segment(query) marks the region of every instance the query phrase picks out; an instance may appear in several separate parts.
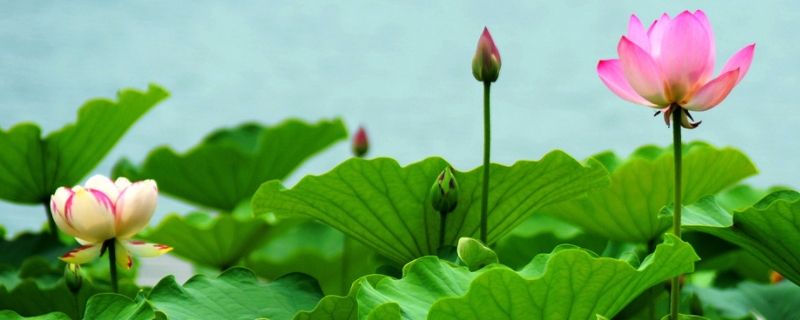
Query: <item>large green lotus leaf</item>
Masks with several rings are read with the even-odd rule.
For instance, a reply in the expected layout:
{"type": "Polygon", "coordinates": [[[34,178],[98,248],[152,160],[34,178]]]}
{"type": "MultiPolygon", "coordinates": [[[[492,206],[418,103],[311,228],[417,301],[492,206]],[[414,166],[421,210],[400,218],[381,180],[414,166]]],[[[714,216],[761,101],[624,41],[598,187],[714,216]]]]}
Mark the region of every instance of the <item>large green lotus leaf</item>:
{"type": "MultiPolygon", "coordinates": [[[[588,197],[556,204],[543,208],[542,212],[580,226],[589,232],[614,240],[637,242],[647,242],[663,233],[672,225],[672,216],[659,214],[663,208],[673,202],[674,194],[673,154],[669,151],[671,147],[660,149],[649,145],[636,151],[624,164],[614,154],[606,153],[594,157],[611,171],[611,187],[589,191],[588,197]]],[[[691,204],[702,196],[715,194],[729,187],[735,183],[757,172],[753,164],[742,152],[728,147],[719,149],[701,142],[693,142],[683,147],[682,204],[691,204]]]]}
{"type": "Polygon", "coordinates": [[[365,275],[373,273],[383,262],[376,258],[373,250],[351,238],[347,238],[339,231],[318,221],[310,219],[299,225],[294,226],[252,253],[245,261],[245,266],[251,269],[259,277],[267,279],[275,279],[287,273],[298,272],[307,274],[318,280],[324,293],[342,295],[346,294],[355,280],[365,275]]]}
{"type": "MultiPolygon", "coordinates": [[[[701,316],[691,315],[679,314],[678,317],[679,320],[708,320],[710,319],[701,316]]],[[[597,315],[596,318],[598,320],[609,320],[609,319],[600,315],[597,315]]],[[[660,320],[668,320],[670,319],[670,315],[666,315],[660,320]]]]}
{"type": "Polygon", "coordinates": [[[151,304],[146,299],[137,299],[138,302],[122,295],[110,293],[102,293],[91,297],[87,303],[85,314],[85,319],[108,319],[131,320],[149,320],[155,318],[155,313],[151,304]]]}
{"type": "Polygon", "coordinates": [[[435,319],[481,319],[500,314],[506,315],[511,319],[589,319],[599,314],[611,318],[633,299],[650,287],[672,277],[693,270],[693,263],[698,259],[690,245],[671,235],[667,235],[663,244],[658,245],[655,252],[648,256],[637,269],[624,261],[607,258],[598,258],[583,250],[570,249],[558,250],[549,255],[540,255],[518,273],[507,269],[497,269],[484,272],[473,280],[465,296],[440,299],[431,307],[429,317],[435,319]]]}
{"type": "MultiPolygon", "coordinates": [[[[51,286],[62,277],[64,263],[58,258],[80,245],[71,237],[72,245],[67,245],[55,238],[50,233],[42,233],[34,234],[26,232],[18,235],[10,241],[0,237],[0,265],[7,268],[0,268],[0,285],[5,285],[10,289],[23,279],[35,278],[41,286],[51,286]]],[[[109,276],[109,267],[106,259],[98,259],[89,263],[82,265],[83,272],[90,276],[96,282],[108,282],[109,276]]],[[[136,275],[138,264],[134,263],[134,267],[128,270],[119,270],[118,277],[133,279],[136,275]]],[[[3,231],[0,226],[0,236],[3,231]]]]}
{"type": "Polygon", "coordinates": [[[12,290],[21,283],[26,280],[34,282],[40,287],[53,287],[61,280],[64,274],[64,263],[54,263],[42,257],[34,256],[29,256],[21,264],[19,268],[15,268],[9,265],[4,265],[0,272],[0,286],[5,286],[7,290],[12,290]]]}
{"type": "Polygon", "coordinates": [[[693,204],[685,207],[682,222],[684,229],[709,233],[739,246],[761,260],[788,279],[795,283],[800,285],[800,246],[796,245],[800,242],[800,193],[788,190],[773,192],[754,205],[742,211],[733,212],[733,216],[717,205],[713,197],[705,197],[693,204]]]}
{"type": "MultiPolygon", "coordinates": [[[[81,287],[76,296],[68,289],[63,280],[57,282],[53,285],[44,285],[41,278],[28,278],[20,282],[11,289],[0,285],[0,310],[12,310],[20,315],[30,317],[55,312],[62,312],[76,319],[81,318],[77,313],[82,313],[84,307],[89,299],[96,294],[111,291],[109,287],[97,285],[84,279],[81,287]]],[[[119,282],[120,293],[133,298],[140,289],[130,279],[124,279],[119,282]]]]}
{"type": "Polygon", "coordinates": [[[742,281],[747,280],[765,283],[770,281],[770,276],[772,269],[762,261],[749,252],[742,250],[737,250],[729,254],[729,263],[726,269],[724,266],[717,269],[717,273],[714,282],[715,286],[728,286],[733,285],[742,281]]]}
{"type": "Polygon", "coordinates": [[[739,283],[735,288],[721,289],[710,287],[703,288],[694,286],[686,286],[685,291],[698,294],[702,303],[704,314],[712,319],[800,319],[800,287],[788,281],[784,281],[774,285],[750,282],[739,283]]]}
{"type": "Polygon", "coordinates": [[[197,275],[191,278],[182,286],[176,283],[173,276],[168,276],[160,281],[150,292],[148,299],[156,309],[162,311],[171,319],[253,319],[258,318],[281,319],[290,319],[301,310],[312,310],[323,296],[315,279],[303,274],[297,273],[287,275],[269,283],[261,283],[249,269],[235,267],[225,271],[213,280],[205,275],[197,275]]]}
{"type": "Polygon", "coordinates": [[[13,288],[20,283],[21,280],[19,279],[17,274],[17,270],[9,265],[0,265],[0,286],[4,286],[7,288],[13,288]]]}
{"type": "Polygon", "coordinates": [[[155,179],[158,183],[160,192],[197,204],[225,212],[231,212],[240,202],[249,200],[263,182],[274,179],[282,180],[308,158],[333,144],[347,137],[347,131],[341,119],[333,119],[311,124],[298,120],[289,120],[269,128],[258,124],[250,123],[231,129],[223,129],[210,134],[196,147],[184,154],[178,154],[169,147],[160,147],[152,151],[141,166],[137,167],[124,159],[114,167],[114,176],[133,177],[137,180],[146,179],[155,179]]]}
{"type": "Polygon", "coordinates": [[[358,319],[358,305],[356,297],[362,286],[362,282],[368,282],[373,285],[382,279],[388,277],[384,275],[372,274],[360,278],[353,282],[349,292],[347,296],[328,295],[321,299],[315,308],[310,311],[301,311],[295,315],[294,320],[354,320],[358,319]]]}
{"type": "Polygon", "coordinates": [[[748,185],[738,185],[715,195],[715,202],[727,212],[741,211],[753,205],[769,194],[777,191],[786,190],[789,188],[778,186],[771,187],[767,189],[760,189],[754,188],[748,185]]]}
{"type": "Polygon", "coordinates": [[[693,270],[693,263],[697,258],[690,245],[668,234],[664,243],[657,246],[655,252],[648,256],[637,269],[624,261],[608,258],[599,258],[587,251],[570,246],[562,246],[555,249],[553,253],[539,255],[518,272],[501,265],[495,264],[474,272],[469,272],[466,267],[458,267],[430,256],[420,258],[406,265],[402,279],[383,278],[375,284],[363,283],[358,295],[359,318],[363,319],[374,312],[383,312],[375,308],[387,303],[398,303],[405,319],[488,319],[501,315],[509,319],[591,319],[597,314],[612,317],[644,290],[671,277],[693,270]]]}
{"type": "Polygon", "coordinates": [[[75,185],[100,162],[122,136],[140,117],[168,95],[165,90],[155,85],[150,85],[146,93],[134,90],[124,90],[119,93],[117,102],[105,99],[90,100],[79,109],[77,121],[51,133],[42,140],[41,129],[34,123],[20,123],[7,131],[0,129],[0,198],[17,203],[39,204],[48,202],[52,193],[59,187],[75,185]]]}
{"type": "MultiPolygon", "coordinates": [[[[60,261],[56,263],[42,257],[36,256],[30,256],[25,259],[19,268],[15,268],[9,265],[4,265],[0,266],[0,286],[4,286],[8,290],[14,290],[16,286],[25,281],[29,281],[34,283],[41,288],[50,288],[56,286],[62,279],[64,275],[65,263],[60,261]]],[[[98,259],[81,266],[81,273],[84,277],[92,280],[93,287],[100,288],[97,290],[110,290],[108,259],[98,259]]],[[[118,270],[118,278],[122,281],[135,278],[136,268],[137,264],[134,262],[134,268],[127,270],[118,270]]]]}
{"type": "Polygon", "coordinates": [[[201,212],[196,212],[183,216],[176,214],[169,214],[154,228],[147,229],[139,234],[139,238],[152,242],[168,245],[174,247],[170,253],[194,263],[214,268],[218,270],[224,270],[235,265],[253,251],[265,243],[272,235],[271,231],[273,228],[264,216],[252,217],[244,217],[237,215],[222,214],[214,216],[201,212]]]}
{"type": "Polygon", "coordinates": [[[388,302],[379,305],[368,315],[367,320],[390,320],[401,319],[402,314],[403,315],[399,304],[392,302],[388,302]]]}
{"type": "Polygon", "coordinates": [[[588,234],[576,226],[545,215],[532,215],[510,233],[497,241],[493,249],[497,254],[501,263],[515,270],[520,268],[527,264],[538,254],[549,253],[559,245],[567,243],[596,252],[602,252],[606,246],[607,240],[595,235],[588,234]]]}
{"type": "MultiPolygon", "coordinates": [[[[277,181],[266,182],[253,196],[252,205],[254,214],[274,213],[279,214],[303,214],[319,219],[359,241],[372,247],[381,254],[399,263],[405,263],[418,257],[435,254],[439,243],[440,216],[430,204],[429,190],[442,170],[449,165],[444,159],[434,157],[403,167],[391,158],[378,158],[369,160],[354,158],[344,162],[325,175],[305,177],[288,191],[277,181]]],[[[491,170],[487,241],[491,244],[521,223],[537,209],[544,205],[574,198],[584,194],[586,190],[606,185],[608,181],[606,172],[598,163],[586,168],[562,151],[553,151],[539,161],[519,161],[510,167],[494,164],[491,170]]],[[[454,245],[460,237],[477,237],[479,233],[482,167],[467,172],[454,172],[460,188],[457,208],[447,215],[447,228],[444,244],[454,245]]]]}
{"type": "Polygon", "coordinates": [[[18,269],[27,257],[36,256],[43,258],[52,263],[57,262],[59,257],[65,254],[74,248],[65,244],[48,232],[40,233],[32,233],[26,232],[16,235],[12,240],[6,240],[3,235],[5,231],[0,225],[0,264],[8,264],[18,269]]]}
{"type": "MultiPolygon", "coordinates": [[[[708,320],[710,319],[701,316],[691,315],[679,314],[678,317],[679,320],[708,320]]],[[[597,315],[597,320],[607,320],[609,319],[600,315],[597,315]]],[[[670,315],[666,315],[660,320],[668,320],[670,319],[670,315]]]]}
{"type": "Polygon", "coordinates": [[[2,310],[0,313],[0,319],[13,320],[19,320],[23,319],[30,320],[71,320],[72,318],[65,314],[61,312],[55,312],[42,315],[38,316],[24,317],[11,310],[2,310]]]}
{"type": "Polygon", "coordinates": [[[466,267],[458,267],[435,256],[424,256],[411,262],[404,267],[402,279],[384,278],[376,282],[361,282],[361,287],[357,295],[359,319],[364,319],[371,315],[373,317],[392,310],[383,310],[379,307],[388,303],[395,303],[401,305],[402,313],[408,319],[424,319],[433,303],[442,298],[461,295],[467,291],[472,280],[479,274],[498,268],[506,268],[497,263],[471,273],[466,267]]]}

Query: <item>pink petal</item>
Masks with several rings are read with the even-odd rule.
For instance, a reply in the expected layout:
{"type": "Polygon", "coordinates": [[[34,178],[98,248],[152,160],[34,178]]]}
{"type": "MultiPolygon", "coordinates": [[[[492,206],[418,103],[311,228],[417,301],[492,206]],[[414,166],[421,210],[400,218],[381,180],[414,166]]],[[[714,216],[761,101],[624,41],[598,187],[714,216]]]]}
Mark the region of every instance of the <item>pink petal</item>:
{"type": "Polygon", "coordinates": [[[87,263],[91,261],[100,256],[100,252],[102,247],[102,243],[96,243],[98,244],[84,245],[71,251],[59,258],[68,263],[78,264],[82,264],[87,263]]]}
{"type": "Polygon", "coordinates": [[[657,58],[661,55],[661,48],[663,36],[665,32],[668,28],[672,21],[670,17],[665,13],[657,20],[652,24],[648,30],[648,35],[650,39],[651,43],[651,48],[650,53],[652,57],[657,58]]]}
{"type": "Polygon", "coordinates": [[[67,201],[65,205],[66,219],[79,234],[74,236],[93,243],[101,242],[115,237],[114,226],[114,205],[106,195],[99,191],[80,187],[76,187],[73,194],[67,201]]]}
{"type": "Polygon", "coordinates": [[[72,225],[70,221],[66,215],[66,211],[65,207],[67,200],[71,197],[74,192],[69,187],[59,187],[51,197],[50,207],[52,216],[58,227],[63,232],[73,237],[79,236],[80,234],[72,225]]]}
{"type": "Polygon", "coordinates": [[[139,241],[131,241],[129,240],[121,242],[122,245],[134,255],[142,257],[153,257],[161,255],[172,250],[173,248],[169,246],[158,244],[150,243],[139,241]]]}
{"type": "Polygon", "coordinates": [[[705,70],[709,60],[710,44],[708,34],[701,22],[686,10],[674,19],[664,34],[661,45],[661,53],[658,59],[664,78],[667,83],[667,95],[669,100],[683,105],[688,98],[702,85],[699,81],[705,70]]]}
{"type": "Polygon", "coordinates": [[[645,51],[649,53],[651,47],[650,40],[642,24],[638,18],[634,14],[630,17],[628,29],[627,38],[645,51]]]}
{"type": "Polygon", "coordinates": [[[479,42],[485,41],[489,43],[490,44],[491,52],[491,56],[493,56],[497,61],[499,65],[501,63],[501,59],[499,53],[499,51],[496,46],[491,35],[488,30],[489,29],[485,27],[480,39],[479,38],[479,42]]]}
{"type": "Polygon", "coordinates": [[[85,188],[97,190],[103,193],[110,199],[112,203],[115,202],[119,194],[119,190],[112,180],[102,175],[98,174],[89,178],[84,186],[85,188]]]}
{"type": "Polygon", "coordinates": [[[706,30],[709,38],[710,47],[707,65],[699,81],[701,83],[705,83],[709,81],[713,75],[715,63],[715,43],[713,31],[710,22],[704,12],[700,10],[697,10],[694,15],[700,22],[706,30]]]}
{"type": "Polygon", "coordinates": [[[656,106],[640,96],[631,86],[628,82],[619,59],[614,59],[610,60],[602,60],[598,63],[597,70],[598,74],[605,85],[613,92],[620,97],[628,101],[642,105],[653,107],[656,106]]]}
{"type": "Polygon", "coordinates": [[[121,192],[116,204],[116,234],[118,239],[126,239],[131,237],[148,225],[154,213],[157,203],[158,193],[155,181],[151,180],[146,180],[135,182],[121,192]]]}
{"type": "Polygon", "coordinates": [[[736,69],[722,74],[699,89],[687,104],[683,105],[683,108],[694,111],[704,111],[712,108],[719,104],[730,92],[736,84],[738,77],[738,69],[736,69]]]}
{"type": "Polygon", "coordinates": [[[60,212],[63,214],[65,211],[65,204],[69,197],[71,197],[74,192],[71,188],[67,187],[59,187],[56,191],[51,197],[51,209],[53,213],[60,212]]]}
{"type": "Polygon", "coordinates": [[[618,49],[621,65],[628,82],[637,94],[656,105],[668,105],[669,103],[665,97],[663,80],[658,66],[653,58],[646,52],[627,38],[623,36],[619,42],[618,49]]]}
{"type": "Polygon", "coordinates": [[[127,270],[131,268],[133,264],[133,260],[131,254],[127,248],[118,240],[114,242],[116,260],[117,264],[123,268],[123,269],[127,270]]]}
{"type": "Polygon", "coordinates": [[[735,69],[739,69],[738,78],[736,82],[738,84],[748,71],[752,61],[754,53],[755,44],[752,44],[744,48],[739,51],[730,58],[722,68],[721,73],[724,73],[735,69]]]}

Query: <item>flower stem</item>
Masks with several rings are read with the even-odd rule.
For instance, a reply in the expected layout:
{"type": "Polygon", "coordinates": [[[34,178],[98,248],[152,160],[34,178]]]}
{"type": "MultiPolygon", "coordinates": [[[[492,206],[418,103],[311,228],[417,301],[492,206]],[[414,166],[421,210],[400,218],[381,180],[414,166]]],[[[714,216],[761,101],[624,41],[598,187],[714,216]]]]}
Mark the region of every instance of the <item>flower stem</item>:
{"type": "Polygon", "coordinates": [[[51,236],[56,237],[58,237],[58,228],[56,223],[53,217],[52,211],[49,202],[45,201],[44,205],[45,207],[48,220],[49,227],[51,236]]]}
{"type": "MultiPolygon", "coordinates": [[[[671,104],[672,113],[674,165],[674,204],[673,234],[680,239],[681,237],[681,177],[682,173],[681,130],[681,118],[683,110],[678,104],[671,104]]],[[[671,279],[670,302],[670,320],[678,320],[679,315],[680,297],[680,275],[671,279]]]]}
{"type": "Polygon", "coordinates": [[[443,212],[440,212],[440,231],[439,246],[440,248],[444,245],[446,229],[446,216],[447,214],[443,212]]]}
{"type": "Polygon", "coordinates": [[[346,234],[343,237],[342,257],[341,262],[341,283],[340,294],[347,295],[349,291],[351,283],[347,282],[348,276],[348,269],[351,264],[353,259],[352,254],[354,242],[355,240],[346,234]]]}
{"type": "Polygon", "coordinates": [[[119,293],[118,286],[118,282],[116,264],[116,257],[115,242],[114,238],[105,241],[104,245],[108,251],[109,262],[112,291],[115,293],[119,293]]]}
{"type": "Polygon", "coordinates": [[[484,81],[484,146],[483,169],[482,199],[481,204],[481,214],[480,237],[481,242],[487,245],[487,230],[488,208],[488,191],[490,172],[490,144],[491,140],[490,127],[490,90],[491,82],[487,81],[484,81]]]}
{"type": "Polygon", "coordinates": [[[75,313],[76,317],[73,319],[83,319],[83,313],[81,312],[81,308],[80,299],[77,291],[73,293],[75,308],[75,313]]]}
{"type": "MultiPolygon", "coordinates": [[[[656,301],[657,293],[654,288],[649,288],[647,291],[648,296],[647,309],[647,313],[648,319],[653,320],[657,320],[656,313],[656,301]]],[[[657,246],[656,241],[657,238],[654,238],[647,242],[647,255],[654,253],[656,246],[657,246]]]]}

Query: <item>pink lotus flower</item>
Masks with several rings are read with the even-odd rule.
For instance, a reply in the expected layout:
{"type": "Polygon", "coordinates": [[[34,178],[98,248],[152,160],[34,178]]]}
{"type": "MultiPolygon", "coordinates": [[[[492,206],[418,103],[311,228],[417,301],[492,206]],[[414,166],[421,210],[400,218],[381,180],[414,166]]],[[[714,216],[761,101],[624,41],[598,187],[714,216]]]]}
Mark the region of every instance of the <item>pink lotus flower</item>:
{"type": "Polygon", "coordinates": [[[495,82],[499,76],[499,74],[501,63],[499,52],[487,28],[485,28],[479,40],[477,48],[472,63],[473,74],[476,80],[484,82],[495,82]]]}
{"type": "Polygon", "coordinates": [[[752,61],[755,44],[748,45],[732,56],[726,63],[717,77],[712,79],[715,62],[715,46],[712,28],[705,14],[699,10],[693,14],[686,10],[672,20],[666,13],[646,30],[634,14],[630,18],[627,36],[621,36],[618,46],[619,59],[602,60],[598,63],[597,71],[601,79],[610,90],[622,98],[631,102],[659,109],[665,114],[665,120],[669,127],[669,116],[672,111],[670,107],[674,104],[682,108],[682,127],[695,128],[699,123],[690,123],[687,117],[691,118],[687,110],[696,111],[704,111],[712,108],[719,104],[741,80],[746,74],[752,61]]]}
{"type": "Polygon", "coordinates": [[[51,208],[56,225],[65,233],[74,237],[82,246],[59,258],[67,263],[82,264],[92,260],[104,253],[106,240],[113,240],[116,253],[117,263],[125,269],[129,269],[132,265],[131,252],[139,256],[150,257],[160,255],[173,249],[168,246],[129,240],[148,224],[156,208],[158,191],[155,181],[147,180],[131,183],[127,178],[119,178],[115,181],[101,175],[95,175],[89,179],[85,185],[72,188],[64,187],[58,188],[51,198],[51,208]]]}

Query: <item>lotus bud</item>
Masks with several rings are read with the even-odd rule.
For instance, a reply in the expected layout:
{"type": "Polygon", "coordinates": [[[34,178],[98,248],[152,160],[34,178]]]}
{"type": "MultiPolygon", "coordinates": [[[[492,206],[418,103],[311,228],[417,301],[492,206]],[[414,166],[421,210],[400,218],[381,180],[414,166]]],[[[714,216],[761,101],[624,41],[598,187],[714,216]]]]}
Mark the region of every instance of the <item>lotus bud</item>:
{"type": "Polygon", "coordinates": [[[499,76],[499,72],[501,67],[501,60],[498,49],[497,49],[487,28],[485,28],[479,40],[476,52],[472,62],[472,69],[474,77],[479,81],[486,82],[495,82],[499,76]]]}
{"type": "Polygon", "coordinates": [[[459,187],[452,170],[452,166],[447,166],[444,170],[438,177],[436,181],[433,185],[430,191],[430,195],[431,203],[434,209],[443,214],[451,212],[456,208],[459,195],[459,187]]]}
{"type": "Polygon", "coordinates": [[[363,127],[359,127],[358,131],[356,132],[352,141],[352,146],[353,152],[356,157],[363,157],[367,153],[369,146],[368,139],[365,131],[363,127]]]}
{"type": "Polygon", "coordinates": [[[72,293],[77,293],[80,289],[82,285],[82,277],[80,269],[80,265],[77,264],[67,263],[64,273],[64,277],[66,285],[72,293]]]}

